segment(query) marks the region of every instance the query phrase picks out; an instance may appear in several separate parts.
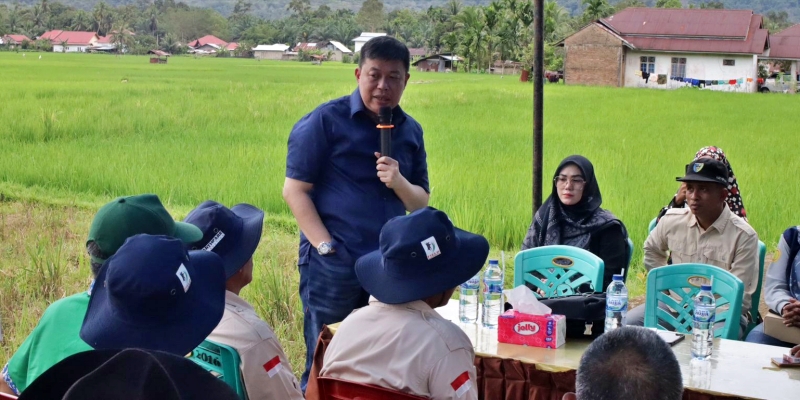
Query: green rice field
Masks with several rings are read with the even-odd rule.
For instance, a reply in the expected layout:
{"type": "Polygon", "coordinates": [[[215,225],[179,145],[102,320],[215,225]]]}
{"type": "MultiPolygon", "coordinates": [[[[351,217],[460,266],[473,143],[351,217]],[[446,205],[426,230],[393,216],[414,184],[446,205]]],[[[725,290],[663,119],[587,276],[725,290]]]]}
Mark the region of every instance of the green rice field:
{"type": "MultiPolygon", "coordinates": [[[[167,65],[149,64],[147,57],[74,54],[0,52],[0,253],[0,310],[6,335],[2,347],[3,363],[30,331],[49,302],[82,289],[88,283],[89,271],[82,247],[94,210],[117,195],[156,192],[177,218],[208,198],[230,205],[244,201],[265,209],[269,215],[258,257],[256,282],[242,293],[277,330],[297,371],[302,364],[302,328],[295,266],[296,226],[281,196],[287,139],[294,122],[322,102],[351,93],[355,89],[354,64],[328,63],[318,66],[303,63],[211,58],[172,57],[167,65]]],[[[668,91],[546,85],[545,94],[544,180],[548,194],[554,167],[567,155],[582,154],[594,163],[604,200],[603,205],[624,221],[636,246],[631,288],[634,295],[643,294],[644,271],[639,261],[648,223],[677,190],[676,178],[700,147],[716,144],[729,154],[752,225],[771,250],[785,227],[798,223],[796,204],[800,188],[793,178],[800,164],[795,143],[800,96],[722,93],[685,89],[668,91]]],[[[401,106],[424,127],[432,192],[431,205],[447,212],[457,226],[486,235],[496,253],[503,249],[510,260],[518,248],[531,220],[532,87],[511,76],[412,72],[401,106]]]]}

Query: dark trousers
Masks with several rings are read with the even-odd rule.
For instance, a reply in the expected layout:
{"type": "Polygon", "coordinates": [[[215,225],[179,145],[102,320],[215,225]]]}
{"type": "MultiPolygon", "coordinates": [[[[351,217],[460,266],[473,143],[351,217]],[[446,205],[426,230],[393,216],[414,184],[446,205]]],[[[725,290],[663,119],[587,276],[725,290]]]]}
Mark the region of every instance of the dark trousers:
{"type": "Polygon", "coordinates": [[[304,337],[306,345],[306,358],[305,371],[301,378],[301,389],[305,392],[312,363],[316,344],[323,325],[328,325],[343,321],[353,310],[367,305],[369,297],[357,280],[354,269],[355,260],[347,252],[344,246],[339,246],[336,253],[324,256],[319,255],[315,249],[311,249],[308,259],[308,263],[299,265],[300,281],[299,291],[303,307],[304,319],[304,337]]]}

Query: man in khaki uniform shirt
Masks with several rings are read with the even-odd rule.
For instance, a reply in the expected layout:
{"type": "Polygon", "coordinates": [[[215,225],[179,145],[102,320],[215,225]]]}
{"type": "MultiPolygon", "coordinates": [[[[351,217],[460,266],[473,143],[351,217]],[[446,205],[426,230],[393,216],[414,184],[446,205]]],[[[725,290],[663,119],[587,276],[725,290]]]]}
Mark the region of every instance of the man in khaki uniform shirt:
{"type": "Polygon", "coordinates": [[[456,287],[479,272],[488,255],[489,245],[484,237],[456,229],[444,212],[428,207],[388,221],[380,233],[380,250],[367,254],[358,260],[355,267],[358,280],[371,297],[368,305],[351,313],[341,324],[326,350],[320,376],[330,377],[379,386],[436,400],[451,399],[478,400],[473,346],[464,332],[454,324],[444,319],[433,309],[447,304],[456,287]]]}
{"type": "MultiPolygon", "coordinates": [[[[644,262],[647,270],[667,265],[667,259],[671,255],[673,264],[686,263],[701,263],[717,266],[737,276],[744,284],[741,327],[743,331],[747,325],[752,296],[757,288],[759,267],[758,260],[758,238],[756,233],[748,223],[730,211],[724,200],[727,195],[727,171],[723,164],[710,158],[700,158],[687,165],[686,177],[677,179],[687,184],[687,203],[689,208],[670,209],[661,219],[656,227],[650,234],[644,244],[644,262]]],[[[632,310],[628,315],[628,325],[643,325],[644,317],[644,307],[640,306],[632,310]]]]}
{"type": "Polygon", "coordinates": [[[226,278],[225,311],[219,324],[209,336],[208,340],[230,346],[237,350],[241,360],[241,369],[248,400],[302,400],[303,396],[291,366],[271,327],[257,315],[252,305],[239,297],[240,290],[252,281],[253,267],[252,257],[261,238],[264,212],[248,204],[235,205],[230,209],[211,200],[200,205],[187,216],[185,220],[199,227],[204,233],[203,239],[196,244],[196,248],[218,253],[225,263],[226,278]]]}

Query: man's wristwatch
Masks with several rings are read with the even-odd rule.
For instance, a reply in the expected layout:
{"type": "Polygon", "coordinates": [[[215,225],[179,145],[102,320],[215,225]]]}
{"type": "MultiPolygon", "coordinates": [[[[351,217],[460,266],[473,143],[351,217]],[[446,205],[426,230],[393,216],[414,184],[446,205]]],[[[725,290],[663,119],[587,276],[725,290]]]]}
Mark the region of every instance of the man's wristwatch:
{"type": "Polygon", "coordinates": [[[333,249],[331,242],[321,242],[317,247],[318,253],[323,256],[327,255],[331,253],[332,253],[333,249]]]}

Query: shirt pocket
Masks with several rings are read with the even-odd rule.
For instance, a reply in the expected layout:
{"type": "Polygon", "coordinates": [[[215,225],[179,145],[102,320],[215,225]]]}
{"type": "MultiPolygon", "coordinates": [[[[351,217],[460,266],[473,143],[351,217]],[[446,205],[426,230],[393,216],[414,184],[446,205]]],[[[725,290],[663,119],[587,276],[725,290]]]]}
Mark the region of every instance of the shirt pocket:
{"type": "Polygon", "coordinates": [[[716,266],[730,272],[730,254],[723,249],[719,247],[707,247],[702,249],[701,255],[702,255],[700,262],[707,264],[716,266]]]}
{"type": "Polygon", "coordinates": [[[672,264],[699,262],[698,258],[696,257],[697,249],[696,243],[681,242],[671,246],[670,255],[672,260],[672,264]]]}

